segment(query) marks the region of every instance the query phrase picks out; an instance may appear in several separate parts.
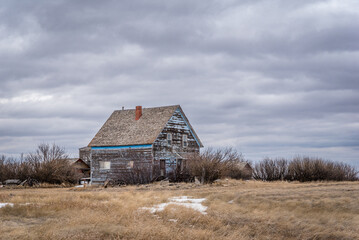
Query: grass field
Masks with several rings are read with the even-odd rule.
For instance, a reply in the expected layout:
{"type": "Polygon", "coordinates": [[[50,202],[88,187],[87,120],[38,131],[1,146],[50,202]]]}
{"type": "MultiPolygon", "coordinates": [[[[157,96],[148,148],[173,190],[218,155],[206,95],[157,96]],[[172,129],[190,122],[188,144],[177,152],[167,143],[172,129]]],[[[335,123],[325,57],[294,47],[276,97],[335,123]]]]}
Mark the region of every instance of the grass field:
{"type": "Polygon", "coordinates": [[[295,183],[279,182],[269,183],[250,181],[224,180],[216,184],[208,185],[158,183],[151,185],[133,186],[118,188],[76,188],[0,189],[0,203],[13,203],[13,206],[9,205],[0,208],[0,239],[7,239],[359,239],[359,182],[341,182],[295,183]],[[152,213],[142,207],[150,208],[157,204],[168,202],[170,197],[189,196],[196,198],[206,198],[202,203],[207,209],[205,214],[184,206],[170,205],[160,212],[152,213]]]}

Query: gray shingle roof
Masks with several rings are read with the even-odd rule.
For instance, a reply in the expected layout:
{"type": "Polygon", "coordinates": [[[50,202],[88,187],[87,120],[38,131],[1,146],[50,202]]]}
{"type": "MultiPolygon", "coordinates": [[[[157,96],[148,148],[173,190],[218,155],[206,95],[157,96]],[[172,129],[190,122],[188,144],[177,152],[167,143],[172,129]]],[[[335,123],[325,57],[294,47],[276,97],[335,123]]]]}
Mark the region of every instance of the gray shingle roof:
{"type": "Polygon", "coordinates": [[[149,108],[142,108],[142,115],[139,120],[135,121],[135,109],[121,110],[115,110],[112,114],[92,140],[89,144],[88,147],[101,146],[120,146],[133,145],[152,144],[156,139],[176,109],[180,107],[179,105],[170,106],[149,108]]]}

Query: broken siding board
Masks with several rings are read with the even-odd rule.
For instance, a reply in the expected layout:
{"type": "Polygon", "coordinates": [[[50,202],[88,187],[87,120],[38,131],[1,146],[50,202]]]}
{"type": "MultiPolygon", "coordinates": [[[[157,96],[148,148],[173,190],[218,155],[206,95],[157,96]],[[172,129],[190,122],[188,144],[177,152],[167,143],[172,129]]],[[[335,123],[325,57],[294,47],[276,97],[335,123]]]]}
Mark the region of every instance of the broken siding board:
{"type": "Polygon", "coordinates": [[[79,158],[88,164],[90,163],[90,154],[91,148],[89,147],[82,147],[84,148],[80,148],[79,151],[79,158]]]}

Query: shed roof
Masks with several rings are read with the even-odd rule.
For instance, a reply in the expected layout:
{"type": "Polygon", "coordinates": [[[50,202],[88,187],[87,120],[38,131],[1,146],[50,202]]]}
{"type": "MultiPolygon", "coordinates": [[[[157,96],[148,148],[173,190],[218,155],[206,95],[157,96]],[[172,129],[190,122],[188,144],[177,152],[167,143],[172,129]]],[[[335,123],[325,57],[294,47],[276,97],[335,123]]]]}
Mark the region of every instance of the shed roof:
{"type": "Polygon", "coordinates": [[[245,168],[252,169],[252,168],[248,162],[239,162],[238,165],[239,169],[243,170],[245,168]]]}
{"type": "Polygon", "coordinates": [[[89,164],[86,163],[86,162],[79,158],[67,158],[69,159],[64,159],[69,162],[70,165],[74,165],[78,163],[82,164],[87,166],[87,168],[90,168],[89,164]]]}
{"type": "MultiPolygon", "coordinates": [[[[142,108],[142,115],[139,120],[135,120],[135,109],[119,110],[114,111],[89,144],[88,147],[103,146],[120,146],[135,145],[152,144],[157,138],[175,111],[179,108],[183,112],[179,105],[172,105],[174,106],[169,106],[149,108],[142,108]]],[[[189,123],[187,118],[183,115],[185,120],[189,123]]],[[[197,134],[195,137],[198,139],[197,134]]],[[[192,128],[193,133],[195,134],[192,128]]]]}
{"type": "Polygon", "coordinates": [[[65,159],[67,161],[71,164],[77,163],[76,162],[80,159],[78,158],[69,158],[65,159]]]}

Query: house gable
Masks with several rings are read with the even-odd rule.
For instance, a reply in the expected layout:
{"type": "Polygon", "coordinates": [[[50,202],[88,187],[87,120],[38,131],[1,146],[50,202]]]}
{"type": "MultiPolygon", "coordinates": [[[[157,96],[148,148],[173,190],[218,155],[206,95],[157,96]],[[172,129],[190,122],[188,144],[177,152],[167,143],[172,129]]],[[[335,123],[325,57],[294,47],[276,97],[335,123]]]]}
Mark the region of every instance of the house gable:
{"type": "MultiPolygon", "coordinates": [[[[185,123],[187,127],[187,128],[190,132],[193,137],[200,148],[204,146],[203,145],[198,136],[189,122],[189,121],[183,111],[180,106],[176,109],[176,110],[174,114],[169,121],[175,121],[176,115],[181,115],[181,118],[177,117],[180,122],[183,120],[185,123]]],[[[168,126],[168,123],[167,124],[168,126]]]]}
{"type": "Polygon", "coordinates": [[[188,121],[180,107],[178,107],[168,121],[157,138],[153,145],[154,156],[156,160],[174,158],[185,158],[185,155],[190,153],[197,152],[203,146],[201,142],[188,121]],[[185,147],[183,144],[183,136],[185,135],[187,139],[187,144],[185,147]],[[168,143],[168,137],[169,133],[171,136],[171,144],[168,143]]]}
{"type": "MultiPolygon", "coordinates": [[[[199,147],[203,147],[203,146],[197,135],[180,107],[178,107],[174,112],[170,119],[168,121],[163,129],[160,134],[172,133],[176,135],[174,141],[176,145],[177,145],[181,144],[178,142],[183,140],[181,138],[184,134],[188,136],[188,141],[193,143],[194,145],[194,141],[198,146],[199,147]],[[178,136],[181,135],[180,137],[178,136]]],[[[159,135],[156,140],[161,136],[159,135]]]]}

